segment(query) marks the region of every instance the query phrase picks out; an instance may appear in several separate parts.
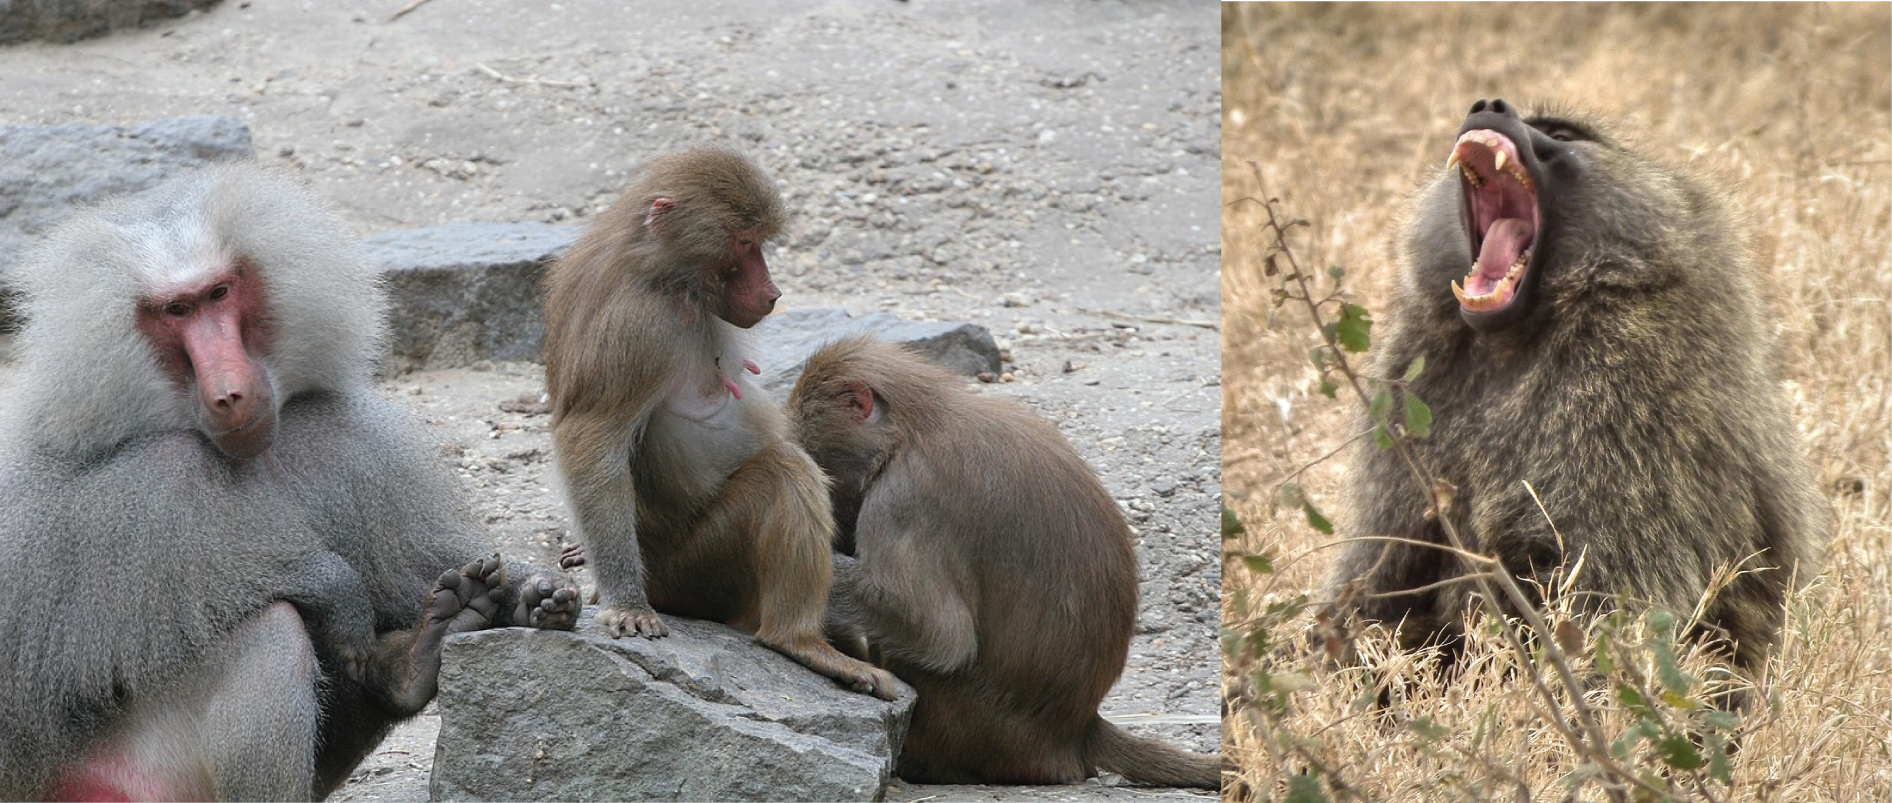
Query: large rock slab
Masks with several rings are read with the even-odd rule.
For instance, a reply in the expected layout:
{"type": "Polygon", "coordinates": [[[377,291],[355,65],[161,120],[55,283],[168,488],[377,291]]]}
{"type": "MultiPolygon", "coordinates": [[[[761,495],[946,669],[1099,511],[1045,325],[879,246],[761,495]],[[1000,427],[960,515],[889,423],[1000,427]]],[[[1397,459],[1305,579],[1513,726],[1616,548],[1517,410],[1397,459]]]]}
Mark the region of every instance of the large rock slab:
{"type": "Polygon", "coordinates": [[[856,317],[843,309],[825,308],[789,311],[768,317],[755,327],[753,336],[763,388],[784,393],[796,381],[807,358],[824,345],[852,335],[869,335],[907,345],[946,369],[962,374],[997,373],[1001,366],[999,351],[992,334],[984,327],[969,323],[906,321],[883,311],[856,317]]]}
{"type": "MultiPolygon", "coordinates": [[[[366,258],[382,266],[390,298],[390,371],[399,372],[464,367],[482,360],[540,361],[544,335],[542,281],[546,267],[567,249],[583,229],[579,226],[538,223],[466,223],[384,233],[364,239],[366,258]]],[[[1000,370],[998,346],[987,329],[973,324],[908,321],[882,311],[856,317],[843,309],[788,310],[768,317],[750,333],[764,388],[780,393],[793,383],[807,357],[820,346],[847,335],[868,334],[910,345],[951,370],[969,375],[1000,370]]]]}
{"type": "Polygon", "coordinates": [[[382,267],[390,301],[389,324],[393,362],[388,367],[397,372],[434,368],[462,367],[481,360],[539,361],[544,335],[541,285],[545,268],[577,239],[582,227],[539,223],[466,223],[391,232],[364,239],[364,256],[382,267]]]}
{"type": "MultiPolygon", "coordinates": [[[[244,124],[232,118],[212,115],[197,115],[164,119],[132,127],[84,124],[0,126],[0,273],[13,268],[36,236],[58,224],[75,211],[109,197],[147,190],[183,172],[212,163],[253,157],[251,134],[244,124]]],[[[0,331],[17,327],[11,293],[0,286],[0,331]]],[[[10,4],[0,0],[0,15],[10,4]]]]}
{"type": "Polygon", "coordinates": [[[42,40],[67,43],[121,29],[136,28],[156,21],[183,16],[192,11],[206,9],[217,4],[221,0],[0,0],[0,46],[31,40],[42,40]]]}
{"type": "Polygon", "coordinates": [[[915,697],[903,684],[899,700],[887,702],[846,690],[729,627],[667,616],[671,634],[663,639],[608,639],[587,614],[576,633],[507,628],[453,636],[447,641],[436,702],[441,718],[430,789],[433,800],[879,800],[889,783],[915,697]]]}

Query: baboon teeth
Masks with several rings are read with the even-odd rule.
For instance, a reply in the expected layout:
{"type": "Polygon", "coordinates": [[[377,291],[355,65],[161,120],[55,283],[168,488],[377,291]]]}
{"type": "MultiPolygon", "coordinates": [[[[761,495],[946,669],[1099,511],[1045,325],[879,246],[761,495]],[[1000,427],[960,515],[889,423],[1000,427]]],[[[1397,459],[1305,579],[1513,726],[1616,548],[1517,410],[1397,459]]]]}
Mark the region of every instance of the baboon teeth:
{"type": "Polygon", "coordinates": [[[1507,161],[1507,155],[1505,151],[1501,149],[1494,150],[1494,167],[1501,170],[1505,168],[1507,161]]]}
{"type": "Polygon", "coordinates": [[[1460,159],[1456,149],[1455,149],[1449,154],[1446,169],[1449,171],[1460,166],[1460,159]]]}
{"type": "MultiPolygon", "coordinates": [[[[1532,253],[1531,249],[1525,249],[1515,260],[1504,275],[1485,293],[1475,295],[1464,289],[1459,280],[1453,280],[1452,287],[1455,296],[1464,308],[1473,311],[1486,311],[1504,306],[1515,296],[1514,288],[1521,277],[1532,253]]],[[[1475,261],[1470,271],[1462,280],[1469,285],[1479,274],[1478,267],[1475,261]]]]}

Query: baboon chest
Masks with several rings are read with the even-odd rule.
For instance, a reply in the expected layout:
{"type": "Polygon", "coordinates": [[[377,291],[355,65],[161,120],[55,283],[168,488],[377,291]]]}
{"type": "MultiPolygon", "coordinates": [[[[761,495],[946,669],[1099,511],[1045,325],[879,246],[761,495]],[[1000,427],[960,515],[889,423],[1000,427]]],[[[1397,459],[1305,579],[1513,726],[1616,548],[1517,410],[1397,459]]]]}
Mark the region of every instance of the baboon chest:
{"type": "Polygon", "coordinates": [[[712,495],[730,475],[765,445],[766,437],[760,425],[758,405],[767,403],[740,377],[726,374],[712,367],[684,373],[671,385],[660,407],[649,422],[640,454],[642,466],[665,468],[639,471],[640,478],[665,492],[666,498],[700,500],[712,495]]]}

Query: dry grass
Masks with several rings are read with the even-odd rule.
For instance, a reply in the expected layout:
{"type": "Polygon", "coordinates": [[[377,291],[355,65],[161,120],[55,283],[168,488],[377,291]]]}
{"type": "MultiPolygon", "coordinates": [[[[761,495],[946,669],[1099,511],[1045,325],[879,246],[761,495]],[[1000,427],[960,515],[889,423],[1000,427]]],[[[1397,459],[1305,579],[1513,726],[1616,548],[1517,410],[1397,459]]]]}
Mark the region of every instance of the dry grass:
{"type": "MultiPolygon", "coordinates": [[[[1250,529],[1230,549],[1274,555],[1279,572],[1264,578],[1230,567],[1224,597],[1281,600],[1318,590],[1333,552],[1297,511],[1271,512],[1268,503],[1279,481],[1337,449],[1357,408],[1321,397],[1307,351],[1320,337],[1301,311],[1273,309],[1258,257],[1265,242],[1260,208],[1236,200],[1262,194],[1247,163],[1253,160],[1288,214],[1312,221],[1289,240],[1304,265],[1346,265],[1351,289],[1368,309],[1382,309],[1392,270],[1389,244],[1407,199],[1441,164],[1470,101],[1483,97],[1572,105],[1612,118],[1642,151],[1725,180],[1753,223],[1753,246],[1772,267],[1779,337],[1796,425],[1834,506],[1836,525],[1823,576],[1796,609],[1768,688],[1778,707],[1753,716],[1735,759],[1732,785],[1708,784],[1703,800],[1892,801],[1892,263],[1892,4],[1572,5],[1568,4],[1272,4],[1224,6],[1224,480],[1228,502],[1250,529]]],[[[1369,669],[1334,673],[1294,651],[1228,667],[1231,689],[1252,680],[1253,670],[1306,671],[1312,684],[1290,694],[1284,737],[1306,739],[1304,751],[1285,755],[1239,710],[1229,719],[1228,736],[1244,782],[1226,794],[1282,800],[1288,776],[1314,766],[1347,784],[1337,797],[1372,800],[1563,799],[1580,763],[1518,674],[1519,657],[1483,634],[1472,640],[1462,681],[1445,686],[1420,668],[1428,654],[1375,653],[1377,642],[1363,641],[1369,669]],[[1425,715],[1450,734],[1430,744],[1399,723],[1425,715]],[[1378,680],[1397,682],[1388,708],[1361,703],[1378,680]]],[[[1340,519],[1344,461],[1330,458],[1308,469],[1301,486],[1330,515],[1340,519]]],[[[1613,739],[1631,718],[1602,693],[1591,694],[1613,739]]],[[[1705,658],[1685,662],[1701,675],[1705,658]]],[[[1593,784],[1580,797],[1603,796],[1593,784]]]]}

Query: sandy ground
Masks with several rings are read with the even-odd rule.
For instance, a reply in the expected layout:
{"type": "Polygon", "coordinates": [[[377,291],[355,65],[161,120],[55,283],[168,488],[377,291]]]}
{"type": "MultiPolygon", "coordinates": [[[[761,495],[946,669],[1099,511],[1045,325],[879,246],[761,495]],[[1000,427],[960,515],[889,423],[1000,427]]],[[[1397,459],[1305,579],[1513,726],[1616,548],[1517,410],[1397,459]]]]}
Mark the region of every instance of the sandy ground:
{"type": "MultiPolygon", "coordinates": [[[[206,14],[76,45],[29,44],[0,51],[0,123],[135,123],[186,113],[227,113],[251,126],[260,160],[288,167],[333,201],[363,234],[463,220],[580,222],[609,204],[630,169],[650,156],[709,139],[741,146],[777,177],[799,219],[770,255],[787,308],[833,306],[987,325],[999,337],[1016,381],[983,388],[1021,401],[1060,425],[1131,515],[1143,564],[1142,615],[1128,670],[1103,710],[1200,750],[1216,749],[1219,572],[1215,551],[1220,472],[1216,169],[1220,108],[1215,9],[1187,2],[809,2],[709,0],[625,6],[596,0],[542,4],[433,0],[394,20],[403,3],[228,2],[206,14]]],[[[498,403],[540,392],[539,366],[509,363],[391,377],[386,386],[435,425],[502,551],[548,564],[569,531],[563,501],[548,487],[546,418],[500,411],[498,403]]],[[[424,717],[392,738],[337,797],[388,800],[424,796],[435,723],[424,717]]]]}

